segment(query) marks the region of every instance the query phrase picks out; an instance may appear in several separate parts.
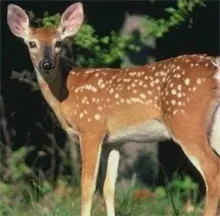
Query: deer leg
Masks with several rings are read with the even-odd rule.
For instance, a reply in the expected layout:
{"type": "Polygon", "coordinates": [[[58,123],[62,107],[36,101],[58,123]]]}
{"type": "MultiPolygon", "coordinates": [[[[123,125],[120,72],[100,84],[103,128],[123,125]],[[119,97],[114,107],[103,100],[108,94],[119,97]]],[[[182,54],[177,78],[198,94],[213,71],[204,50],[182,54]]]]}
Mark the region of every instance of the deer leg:
{"type": "Polygon", "coordinates": [[[206,196],[205,205],[204,216],[215,216],[217,213],[218,205],[220,198],[220,162],[216,156],[210,148],[197,150],[193,151],[192,149],[188,148],[186,148],[182,146],[182,148],[188,158],[201,174],[206,185],[206,196]]]}
{"type": "Polygon", "coordinates": [[[197,124],[185,125],[182,128],[182,124],[177,125],[176,123],[172,125],[172,122],[169,126],[173,137],[176,142],[179,143],[185,153],[189,159],[201,174],[205,182],[206,186],[206,191],[205,206],[203,214],[205,216],[216,216],[217,212],[218,205],[220,198],[220,161],[216,154],[212,150],[207,140],[207,134],[204,125],[197,124]]]}
{"type": "Polygon", "coordinates": [[[94,134],[88,134],[81,136],[80,142],[81,150],[82,165],[81,178],[81,216],[90,216],[91,212],[92,201],[92,197],[94,193],[96,187],[97,175],[99,167],[101,150],[103,139],[103,134],[98,134],[97,132],[94,134]]]}
{"type": "Polygon", "coordinates": [[[116,150],[112,150],[109,155],[108,158],[106,174],[106,176],[103,189],[103,193],[106,205],[107,213],[108,216],[115,216],[114,200],[115,190],[116,179],[117,179],[118,168],[120,156],[119,152],[116,150]]]}

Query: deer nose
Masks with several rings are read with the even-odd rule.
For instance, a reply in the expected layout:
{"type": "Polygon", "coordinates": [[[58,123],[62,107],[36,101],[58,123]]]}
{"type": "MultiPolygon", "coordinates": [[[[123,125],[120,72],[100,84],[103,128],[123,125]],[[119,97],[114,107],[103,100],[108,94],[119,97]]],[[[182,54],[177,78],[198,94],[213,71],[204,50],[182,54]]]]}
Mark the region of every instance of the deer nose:
{"type": "Polygon", "coordinates": [[[44,70],[44,71],[48,71],[54,68],[54,62],[50,59],[44,59],[46,60],[42,60],[40,63],[40,68],[44,70]]]}

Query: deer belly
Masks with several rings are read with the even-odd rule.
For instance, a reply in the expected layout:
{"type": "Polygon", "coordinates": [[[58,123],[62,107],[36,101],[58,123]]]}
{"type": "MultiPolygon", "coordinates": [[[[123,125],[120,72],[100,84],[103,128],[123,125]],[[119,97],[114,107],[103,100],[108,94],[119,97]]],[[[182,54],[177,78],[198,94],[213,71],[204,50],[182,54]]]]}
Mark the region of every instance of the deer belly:
{"type": "Polygon", "coordinates": [[[108,135],[107,142],[112,143],[117,143],[132,142],[130,141],[137,142],[157,142],[165,140],[170,138],[170,135],[165,125],[161,122],[157,120],[153,120],[142,124],[141,124],[134,126],[129,126],[125,129],[122,129],[117,132],[108,135]]]}

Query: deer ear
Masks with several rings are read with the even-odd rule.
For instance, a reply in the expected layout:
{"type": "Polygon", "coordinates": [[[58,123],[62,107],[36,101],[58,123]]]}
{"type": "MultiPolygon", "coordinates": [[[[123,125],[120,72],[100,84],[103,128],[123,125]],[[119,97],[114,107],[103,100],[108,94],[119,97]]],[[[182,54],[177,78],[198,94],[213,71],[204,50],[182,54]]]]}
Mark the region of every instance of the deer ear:
{"type": "Polygon", "coordinates": [[[18,6],[13,4],[9,4],[8,6],[7,15],[7,22],[9,27],[11,31],[15,36],[20,37],[24,39],[25,39],[28,37],[29,31],[29,19],[27,15],[23,9],[18,6]]]}
{"type": "Polygon", "coordinates": [[[61,17],[60,23],[58,29],[58,31],[62,39],[73,35],[78,31],[81,26],[83,22],[84,16],[83,12],[83,8],[82,3],[74,3],[65,10],[61,17]]]}

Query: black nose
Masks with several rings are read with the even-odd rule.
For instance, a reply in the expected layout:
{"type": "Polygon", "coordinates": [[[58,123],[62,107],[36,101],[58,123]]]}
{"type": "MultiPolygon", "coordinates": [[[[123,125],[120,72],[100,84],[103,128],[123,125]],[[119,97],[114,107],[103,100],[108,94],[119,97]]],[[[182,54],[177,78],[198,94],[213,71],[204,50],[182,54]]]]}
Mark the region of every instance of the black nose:
{"type": "Polygon", "coordinates": [[[48,59],[44,60],[42,60],[40,64],[40,68],[44,70],[44,71],[48,71],[54,68],[54,64],[52,60],[48,59]]]}

